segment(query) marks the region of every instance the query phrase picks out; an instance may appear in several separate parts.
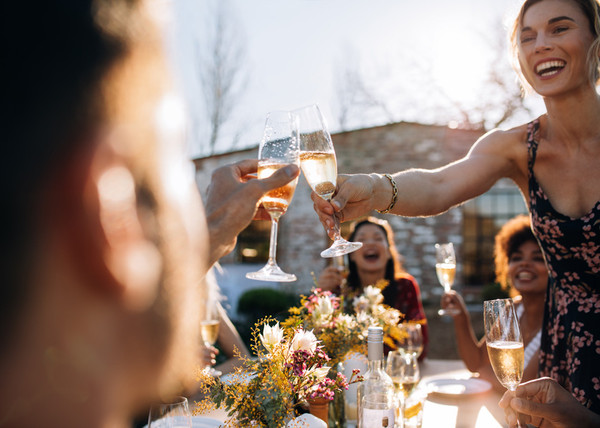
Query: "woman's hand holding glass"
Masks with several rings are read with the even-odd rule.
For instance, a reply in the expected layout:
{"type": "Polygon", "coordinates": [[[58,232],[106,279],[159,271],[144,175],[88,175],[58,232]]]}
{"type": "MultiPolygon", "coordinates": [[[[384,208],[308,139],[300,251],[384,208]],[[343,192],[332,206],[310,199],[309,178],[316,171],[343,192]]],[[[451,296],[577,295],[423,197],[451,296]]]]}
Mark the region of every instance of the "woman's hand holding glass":
{"type": "MultiPolygon", "coordinates": [[[[351,175],[339,174],[337,177],[337,190],[331,202],[323,199],[316,192],[312,192],[311,197],[313,201],[315,210],[321,222],[332,237],[335,224],[334,215],[336,212],[340,220],[344,222],[350,221],[366,215],[376,209],[384,209],[388,206],[374,206],[374,195],[377,190],[377,181],[382,177],[378,174],[355,174],[351,175]],[[337,206],[335,212],[333,206],[337,206]]],[[[381,198],[391,198],[391,191],[385,191],[381,198]]],[[[388,180],[384,177],[385,182],[389,184],[388,180]]]]}
{"type": "MultiPolygon", "coordinates": [[[[446,294],[450,292],[454,282],[456,267],[456,258],[454,248],[452,243],[435,243],[436,255],[436,272],[439,282],[443,287],[446,294]]],[[[439,315],[458,315],[461,311],[457,308],[453,307],[437,310],[439,315]]]]}
{"type": "MultiPolygon", "coordinates": [[[[335,153],[331,137],[328,131],[323,117],[317,105],[312,105],[294,111],[293,114],[297,117],[299,126],[299,141],[301,168],[307,181],[315,194],[325,201],[330,201],[336,191],[337,175],[337,166],[335,153]]],[[[332,219],[331,236],[334,241],[329,248],[321,252],[321,257],[331,257],[340,256],[354,251],[362,247],[362,243],[356,242],[349,242],[341,237],[339,226],[339,219],[333,212],[332,219]]]]}

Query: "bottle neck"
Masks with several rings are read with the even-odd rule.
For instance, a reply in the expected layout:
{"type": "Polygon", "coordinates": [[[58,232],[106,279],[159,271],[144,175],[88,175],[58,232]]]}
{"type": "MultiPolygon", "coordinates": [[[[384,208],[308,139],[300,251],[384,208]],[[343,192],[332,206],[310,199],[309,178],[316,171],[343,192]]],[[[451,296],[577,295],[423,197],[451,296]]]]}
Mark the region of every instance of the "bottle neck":
{"type": "Polygon", "coordinates": [[[383,359],[381,360],[369,360],[368,367],[369,372],[373,373],[374,372],[380,372],[384,371],[384,363],[383,359]]]}
{"type": "Polygon", "coordinates": [[[374,342],[368,342],[368,366],[371,373],[378,371],[380,372],[384,370],[383,344],[381,341],[376,341],[374,342]]]}
{"type": "Polygon", "coordinates": [[[384,342],[380,341],[375,342],[369,341],[368,344],[368,358],[369,362],[374,361],[383,361],[384,357],[383,354],[383,343],[384,342]]]}

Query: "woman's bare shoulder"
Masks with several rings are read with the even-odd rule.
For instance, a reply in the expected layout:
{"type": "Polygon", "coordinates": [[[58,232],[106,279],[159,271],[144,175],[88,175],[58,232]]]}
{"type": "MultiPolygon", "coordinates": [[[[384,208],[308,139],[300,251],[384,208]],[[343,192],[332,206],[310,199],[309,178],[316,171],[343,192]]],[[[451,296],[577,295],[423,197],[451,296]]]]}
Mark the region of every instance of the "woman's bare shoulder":
{"type": "Polygon", "coordinates": [[[488,132],[480,138],[472,148],[469,154],[472,157],[490,157],[500,162],[506,162],[506,167],[512,170],[516,167],[522,173],[527,164],[527,131],[528,125],[525,124],[504,130],[495,129],[488,132]]]}
{"type": "Polygon", "coordinates": [[[482,136],[478,141],[483,142],[504,146],[511,145],[521,145],[526,143],[527,139],[528,124],[525,124],[504,130],[498,129],[493,129],[482,136]]]}

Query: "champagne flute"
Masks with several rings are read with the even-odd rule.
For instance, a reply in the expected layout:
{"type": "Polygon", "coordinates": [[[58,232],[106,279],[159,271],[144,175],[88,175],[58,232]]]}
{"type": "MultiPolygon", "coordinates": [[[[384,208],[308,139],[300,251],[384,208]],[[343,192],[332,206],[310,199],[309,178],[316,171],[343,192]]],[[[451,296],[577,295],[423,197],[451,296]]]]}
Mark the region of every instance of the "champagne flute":
{"type": "MultiPolygon", "coordinates": [[[[298,136],[297,119],[289,112],[279,111],[269,113],[266,120],[264,135],[259,148],[258,178],[262,179],[270,176],[277,170],[290,164],[298,164],[298,136]]],[[[293,197],[297,182],[296,178],[284,186],[268,192],[261,198],[261,203],[268,212],[271,218],[271,228],[269,252],[269,257],[265,266],[256,272],[246,273],[247,278],[257,280],[281,282],[291,282],[297,279],[294,274],[285,273],[277,264],[276,259],[277,238],[279,219],[286,211],[293,197]]]]}
{"type": "Polygon", "coordinates": [[[484,318],[487,350],[493,370],[500,383],[510,391],[515,391],[522,378],[524,366],[524,347],[513,300],[509,299],[497,299],[484,302],[484,318]]]}
{"type": "Polygon", "coordinates": [[[398,343],[398,352],[405,354],[414,354],[418,358],[422,353],[424,345],[423,344],[423,336],[421,324],[413,322],[405,322],[397,325],[401,331],[403,336],[398,343]]]}
{"type": "Polygon", "coordinates": [[[152,405],[149,412],[148,423],[147,428],[191,428],[192,426],[191,414],[189,410],[188,401],[186,397],[181,396],[173,398],[173,401],[160,403],[152,405]]]}
{"type": "Polygon", "coordinates": [[[397,394],[403,393],[404,398],[408,397],[417,386],[420,379],[420,371],[416,354],[414,353],[404,353],[397,350],[389,352],[386,364],[386,371],[392,379],[397,394]]]}
{"type": "MultiPolygon", "coordinates": [[[[212,299],[207,299],[206,304],[206,308],[204,316],[200,326],[201,330],[201,336],[205,347],[209,348],[215,345],[218,339],[219,332],[220,318],[217,307],[218,302],[212,299]]],[[[221,372],[212,368],[209,363],[204,370],[213,376],[217,377],[221,375],[221,372]]]]}
{"type": "MultiPolygon", "coordinates": [[[[439,282],[444,288],[446,294],[450,292],[454,281],[456,268],[456,259],[453,244],[451,243],[435,243],[436,253],[436,271],[439,282]]],[[[438,312],[439,316],[446,315],[457,315],[461,312],[456,308],[449,308],[445,309],[439,309],[438,312]]]]}
{"type": "MultiPolygon", "coordinates": [[[[323,117],[317,105],[311,105],[292,112],[299,119],[300,153],[300,160],[303,173],[313,191],[323,199],[330,201],[336,189],[337,171],[336,157],[331,137],[328,131],[323,117]]],[[[356,242],[349,242],[341,237],[338,216],[334,213],[334,242],[329,248],[321,252],[321,257],[333,257],[343,255],[354,251],[362,247],[362,243],[356,242]]]]}
{"type": "Polygon", "coordinates": [[[420,371],[416,354],[410,353],[405,353],[398,351],[389,351],[386,365],[386,372],[392,379],[394,386],[397,399],[399,414],[397,414],[397,422],[396,426],[401,427],[404,425],[400,423],[401,418],[407,413],[406,402],[411,393],[416,389],[420,379],[420,371]]]}

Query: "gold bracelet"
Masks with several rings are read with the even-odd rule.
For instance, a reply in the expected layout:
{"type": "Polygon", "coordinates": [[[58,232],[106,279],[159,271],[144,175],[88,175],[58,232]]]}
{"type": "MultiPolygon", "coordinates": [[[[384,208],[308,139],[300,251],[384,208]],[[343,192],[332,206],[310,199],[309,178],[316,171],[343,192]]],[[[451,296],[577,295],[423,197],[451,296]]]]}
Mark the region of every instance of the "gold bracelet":
{"type": "Polygon", "coordinates": [[[384,175],[389,181],[391,185],[393,190],[392,199],[387,209],[383,210],[375,210],[381,214],[386,214],[390,212],[395,205],[397,201],[398,195],[398,189],[395,181],[391,175],[389,174],[384,174],[384,175]]]}

